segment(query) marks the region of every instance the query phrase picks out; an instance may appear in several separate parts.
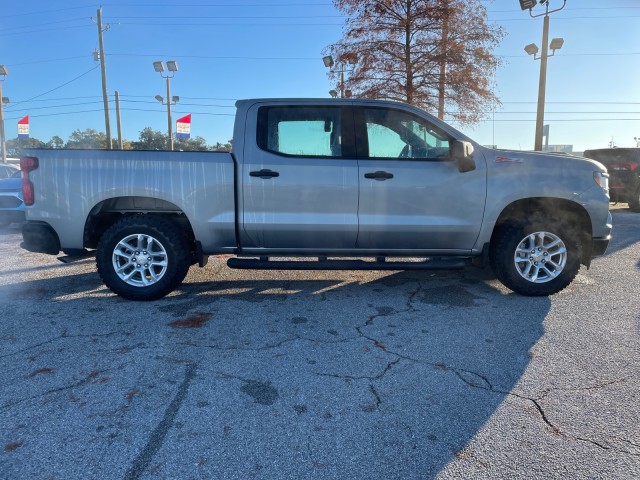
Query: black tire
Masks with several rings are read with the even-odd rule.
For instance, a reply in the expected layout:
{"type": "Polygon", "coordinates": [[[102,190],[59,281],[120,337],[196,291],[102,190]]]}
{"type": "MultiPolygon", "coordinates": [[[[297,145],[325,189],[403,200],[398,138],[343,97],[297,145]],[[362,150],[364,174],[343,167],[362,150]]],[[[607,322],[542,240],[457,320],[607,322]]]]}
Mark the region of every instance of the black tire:
{"type": "Polygon", "coordinates": [[[516,224],[501,227],[495,232],[490,249],[490,264],[498,280],[513,291],[526,296],[545,296],[554,294],[564,289],[573,281],[580,267],[582,249],[579,237],[572,227],[555,222],[536,221],[526,225],[516,224]],[[557,240],[561,242],[554,245],[557,240]]]}
{"type": "Polygon", "coordinates": [[[174,223],[160,216],[146,215],[136,215],[121,219],[111,226],[102,236],[97,247],[96,258],[98,273],[107,287],[121,297],[132,300],[146,301],[159,299],[171,292],[183,281],[190,267],[191,249],[187,240],[174,223]]]}

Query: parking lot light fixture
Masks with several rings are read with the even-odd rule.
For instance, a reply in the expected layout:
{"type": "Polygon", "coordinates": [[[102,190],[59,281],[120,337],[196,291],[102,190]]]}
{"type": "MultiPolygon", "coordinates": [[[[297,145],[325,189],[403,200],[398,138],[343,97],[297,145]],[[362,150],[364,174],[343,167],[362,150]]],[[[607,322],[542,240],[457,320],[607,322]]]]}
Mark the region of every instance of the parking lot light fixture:
{"type": "MultiPolygon", "coordinates": [[[[176,60],[166,61],[166,65],[169,72],[170,73],[164,74],[165,68],[163,61],[157,61],[153,62],[154,70],[159,73],[162,77],[166,79],[166,99],[168,123],[168,142],[169,150],[173,150],[174,146],[173,135],[172,117],[171,110],[171,105],[176,103],[180,98],[176,96],[172,97],[170,89],[170,79],[173,78],[178,70],[178,66],[176,60]]],[[[162,96],[156,94],[155,99],[162,103],[164,100],[162,96]]]]}
{"type": "Polygon", "coordinates": [[[533,43],[526,45],[524,48],[525,52],[529,55],[533,55],[535,56],[538,52],[539,50],[536,44],[534,43],[533,43]]]}
{"type": "Polygon", "coordinates": [[[153,62],[154,69],[156,72],[163,73],[164,71],[164,63],[161,61],[157,61],[153,62]]]}
{"type": "MultiPolygon", "coordinates": [[[[347,72],[352,72],[355,68],[357,61],[356,57],[354,55],[350,55],[343,58],[338,58],[338,63],[340,66],[340,82],[339,86],[340,90],[340,98],[345,98],[345,82],[344,78],[345,68],[345,58],[347,63],[353,67],[347,72]]],[[[323,56],[323,62],[324,66],[332,70],[335,64],[333,57],[331,55],[323,56]]]]}
{"type": "Polygon", "coordinates": [[[551,40],[549,48],[553,51],[552,55],[555,54],[555,51],[561,49],[564,43],[564,39],[562,38],[555,38],[551,40]]]}

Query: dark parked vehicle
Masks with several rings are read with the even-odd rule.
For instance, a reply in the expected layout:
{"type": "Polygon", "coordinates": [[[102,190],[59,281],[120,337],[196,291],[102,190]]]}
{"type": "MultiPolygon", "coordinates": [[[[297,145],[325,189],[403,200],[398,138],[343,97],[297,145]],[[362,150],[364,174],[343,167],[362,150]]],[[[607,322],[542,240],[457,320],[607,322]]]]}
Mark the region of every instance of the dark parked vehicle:
{"type": "Polygon", "coordinates": [[[0,178],[0,228],[15,222],[23,222],[25,219],[25,206],[23,201],[21,171],[17,169],[13,169],[12,177],[8,178],[0,178]]]}
{"type": "Polygon", "coordinates": [[[583,155],[587,158],[593,159],[605,165],[610,176],[609,181],[609,185],[611,201],[615,202],[628,203],[631,210],[635,212],[640,212],[640,148],[606,148],[604,149],[594,149],[585,151],[583,155]]]}

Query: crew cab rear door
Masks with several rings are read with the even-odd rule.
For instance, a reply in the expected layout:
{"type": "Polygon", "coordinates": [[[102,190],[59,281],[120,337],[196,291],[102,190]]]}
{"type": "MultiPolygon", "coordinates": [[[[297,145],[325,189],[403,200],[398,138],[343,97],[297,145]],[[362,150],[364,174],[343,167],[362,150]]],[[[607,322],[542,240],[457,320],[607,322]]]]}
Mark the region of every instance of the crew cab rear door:
{"type": "Polygon", "coordinates": [[[241,181],[241,243],[244,248],[282,249],[287,251],[309,249],[315,251],[355,248],[358,227],[357,211],[358,199],[358,168],[353,137],[353,116],[350,107],[344,103],[329,106],[313,105],[256,104],[249,109],[245,131],[244,160],[240,167],[241,181]]]}
{"type": "Polygon", "coordinates": [[[371,107],[355,108],[356,140],[359,158],[359,231],[358,248],[389,251],[402,250],[470,250],[476,241],[482,224],[486,195],[486,164],[477,157],[475,170],[460,173],[456,163],[450,157],[450,145],[454,139],[427,119],[404,109],[371,107]]]}

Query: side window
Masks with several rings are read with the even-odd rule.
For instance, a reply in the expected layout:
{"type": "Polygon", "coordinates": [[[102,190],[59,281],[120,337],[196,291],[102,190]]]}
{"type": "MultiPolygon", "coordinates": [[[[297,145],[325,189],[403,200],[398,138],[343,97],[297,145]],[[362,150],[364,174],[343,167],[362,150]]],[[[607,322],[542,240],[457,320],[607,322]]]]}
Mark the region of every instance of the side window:
{"type": "Polygon", "coordinates": [[[449,158],[449,147],[450,137],[433,126],[423,119],[403,111],[378,108],[364,108],[364,115],[368,144],[368,158],[383,158],[445,160],[449,158]]]}
{"type": "Polygon", "coordinates": [[[341,109],[334,107],[275,107],[260,107],[258,114],[258,146],[262,149],[278,154],[289,156],[318,157],[343,157],[341,109]]]}

